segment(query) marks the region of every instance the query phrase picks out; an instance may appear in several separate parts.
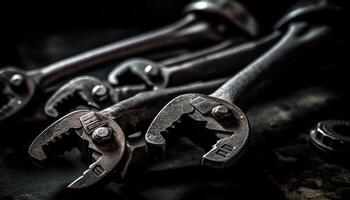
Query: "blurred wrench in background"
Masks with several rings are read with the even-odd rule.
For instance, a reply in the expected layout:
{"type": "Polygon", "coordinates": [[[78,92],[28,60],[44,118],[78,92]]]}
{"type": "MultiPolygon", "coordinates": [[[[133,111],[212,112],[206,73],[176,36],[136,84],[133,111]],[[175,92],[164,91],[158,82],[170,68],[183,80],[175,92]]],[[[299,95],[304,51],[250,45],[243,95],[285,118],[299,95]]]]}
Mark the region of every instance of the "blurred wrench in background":
{"type": "MultiPolygon", "coordinates": [[[[77,77],[63,86],[50,97],[45,106],[45,111],[46,115],[56,118],[70,111],[85,107],[92,109],[99,110],[132,96],[139,92],[177,86],[195,81],[206,80],[227,76],[242,68],[252,61],[271,46],[279,38],[279,34],[273,34],[260,40],[231,47],[222,44],[212,47],[210,53],[199,57],[197,56],[201,53],[196,52],[182,56],[169,59],[156,63],[152,61],[140,58],[128,60],[119,65],[112,73],[133,69],[130,65],[134,66],[136,70],[143,70],[138,73],[144,75],[144,82],[131,76],[124,76],[127,85],[120,85],[115,86],[91,77],[77,77]],[[154,68],[149,70],[161,70],[161,79],[152,79],[153,76],[143,71],[148,68],[154,68]],[[189,57],[193,57],[192,61],[189,57]]],[[[209,50],[201,50],[207,52],[209,50]]]]}
{"type": "Polygon", "coordinates": [[[257,35],[257,25],[251,14],[238,2],[226,0],[201,0],[190,3],[185,9],[185,17],[181,20],[169,26],[107,45],[77,55],[51,64],[45,67],[29,71],[24,71],[18,68],[12,67],[4,68],[0,70],[0,121],[7,119],[26,107],[27,105],[39,91],[43,92],[50,85],[65,77],[73,75],[75,73],[108,61],[119,59],[143,53],[179,45],[188,45],[202,43],[208,43],[221,41],[227,38],[231,38],[244,35],[253,36],[257,35]]]}

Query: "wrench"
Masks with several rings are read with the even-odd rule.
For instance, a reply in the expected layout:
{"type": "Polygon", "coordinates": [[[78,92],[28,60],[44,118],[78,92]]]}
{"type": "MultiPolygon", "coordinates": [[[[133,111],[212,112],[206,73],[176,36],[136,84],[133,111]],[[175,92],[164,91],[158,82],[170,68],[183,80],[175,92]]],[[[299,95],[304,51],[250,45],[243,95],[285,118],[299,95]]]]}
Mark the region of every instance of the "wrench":
{"type": "Polygon", "coordinates": [[[201,0],[190,3],[185,9],[185,17],[181,20],[169,26],[153,31],[91,50],[77,55],[51,64],[45,67],[30,71],[26,71],[13,67],[9,67],[5,68],[0,71],[0,100],[0,121],[7,119],[25,108],[28,104],[39,91],[43,91],[51,84],[77,72],[102,63],[116,59],[119,59],[145,52],[177,45],[187,45],[197,43],[214,42],[221,41],[229,35],[232,37],[233,33],[252,36],[257,34],[257,26],[253,17],[246,11],[244,7],[237,2],[226,0],[201,0]],[[210,16],[210,20],[206,19],[210,16]]]}
{"type": "MultiPolygon", "coordinates": [[[[206,64],[211,60],[213,66],[224,64],[226,67],[229,62],[233,62],[229,60],[237,60],[236,56],[231,56],[231,52],[229,48],[227,51],[221,52],[203,57],[202,60],[196,60],[192,63],[187,63],[176,65],[170,69],[164,67],[165,63],[155,63],[155,62],[143,59],[132,59],[121,64],[120,67],[116,67],[109,75],[108,80],[112,85],[126,85],[130,84],[130,79],[139,79],[138,83],[142,83],[154,87],[158,87],[162,88],[167,86],[175,85],[188,80],[186,78],[195,76],[200,73],[201,77],[203,73],[212,74],[216,68],[212,67],[203,71],[201,67],[201,62],[206,64]],[[195,65],[199,66],[198,68],[192,67],[195,65]]],[[[325,21],[325,15],[328,21],[339,15],[339,8],[335,5],[330,4],[323,0],[318,0],[314,1],[302,1],[293,6],[274,26],[274,32],[269,36],[261,40],[256,42],[257,55],[260,53],[259,48],[266,43],[266,48],[269,47],[268,43],[274,43],[279,38],[278,33],[294,21],[299,20],[325,21]]],[[[239,51],[245,52],[244,47],[239,51]]],[[[246,55],[244,55],[239,59],[244,59],[246,55]]],[[[235,65],[234,61],[231,65],[235,65]]],[[[248,43],[247,46],[252,45],[248,43]]],[[[234,51],[237,49],[230,49],[234,51]]]]}
{"type": "MultiPolygon", "coordinates": [[[[184,136],[189,136],[195,143],[210,151],[203,156],[202,164],[211,167],[226,167],[230,165],[241,156],[247,144],[249,136],[249,128],[248,121],[241,109],[229,102],[234,102],[244,106],[245,98],[252,94],[253,88],[261,83],[262,79],[285,74],[290,69],[294,69],[308,59],[314,60],[317,56],[322,55],[319,50],[329,50],[327,46],[323,46],[330,40],[331,32],[330,26],[320,25],[309,25],[304,22],[297,22],[291,24],[284,36],[267,52],[246,68],[241,71],[210,96],[195,93],[182,95],[169,102],[158,114],[151,124],[146,134],[147,150],[153,155],[163,155],[169,136],[174,137],[178,136],[177,128],[182,127],[184,136]]],[[[140,125],[144,125],[143,120],[157,113],[162,103],[155,99],[164,97],[159,93],[164,90],[145,92],[157,96],[148,99],[140,94],[99,112],[93,112],[86,110],[75,111],[57,121],[42,132],[34,141],[29,149],[29,153],[33,160],[42,162],[73,147],[80,147],[81,151],[92,158],[92,163],[87,171],[70,185],[69,188],[80,189],[89,187],[105,181],[113,174],[120,178],[125,177],[135,156],[143,153],[142,141],[134,142],[126,140],[126,136],[135,132],[140,125]],[[158,109],[153,109],[155,105],[158,109]]],[[[331,58],[323,56],[319,62],[323,62],[328,59],[333,59],[341,54],[336,54],[331,58]]]]}
{"type": "Polygon", "coordinates": [[[101,109],[107,106],[129,97],[141,91],[167,87],[177,85],[199,79],[208,78],[214,74],[217,76],[233,72],[232,66],[239,68],[244,66],[273,45],[276,41],[282,37],[285,28],[289,23],[303,19],[308,20],[321,17],[326,10],[327,16],[331,13],[339,13],[339,9],[335,6],[325,4],[317,2],[313,4],[305,3],[296,5],[276,23],[275,31],[271,34],[259,40],[228,48],[225,48],[232,43],[227,44],[223,43],[195,53],[166,60],[158,63],[144,59],[132,59],[124,62],[115,68],[108,77],[109,81],[113,86],[118,85],[117,89],[111,90],[111,86],[100,81],[100,83],[95,79],[88,81],[88,78],[79,78],[65,85],[50,98],[45,107],[45,111],[48,116],[57,117],[75,108],[76,105],[88,107],[91,109],[101,109]],[[94,98],[96,91],[102,91],[103,101],[100,101],[100,97],[94,98]],[[198,57],[198,59],[192,59],[198,57]],[[190,60],[186,62],[183,61],[190,60]],[[94,89],[99,88],[99,90],[94,89]]]}
{"type": "Polygon", "coordinates": [[[251,64],[240,72],[209,96],[200,94],[189,94],[181,95],[168,103],[159,113],[151,124],[145,136],[147,147],[147,151],[155,158],[160,158],[166,156],[166,148],[168,144],[177,137],[184,136],[189,138],[197,145],[204,149],[206,152],[202,157],[201,165],[212,168],[223,168],[228,167],[235,163],[243,154],[249,140],[249,125],[248,120],[242,110],[248,108],[247,100],[255,97],[256,93],[260,89],[264,81],[270,81],[300,68],[296,67],[310,61],[319,65],[324,62],[345,57],[347,55],[341,54],[341,49],[337,51],[334,56],[324,56],[330,53],[328,47],[333,50],[344,46],[338,41],[335,46],[330,46],[329,42],[334,39],[330,26],[326,25],[313,25],[301,21],[292,23],[289,26],[286,33],[277,44],[251,64]]]}
{"type": "Polygon", "coordinates": [[[234,70],[232,66],[236,68],[240,68],[247,65],[255,58],[261,54],[274,44],[281,35],[278,31],[277,31],[261,39],[254,41],[244,43],[240,45],[229,48],[182,63],[170,66],[165,66],[164,64],[145,59],[137,58],[128,60],[123,63],[112,72],[109,77],[109,82],[118,86],[125,86],[133,84],[144,84],[152,88],[162,88],[179,85],[190,82],[194,80],[201,79],[216,78],[224,75],[234,70]],[[132,82],[129,80],[135,80],[132,82]]]}
{"type": "Polygon", "coordinates": [[[133,133],[144,130],[163,105],[176,96],[188,92],[197,92],[210,93],[224,83],[226,79],[220,79],[204,83],[200,83],[154,91],[149,91],[140,93],[133,97],[120,102],[99,112],[84,110],[75,111],[65,116],[58,120],[46,129],[34,140],[29,149],[29,154],[34,161],[39,164],[44,164],[46,160],[74,147],[78,147],[81,152],[89,157],[93,163],[89,167],[83,174],[67,187],[74,189],[83,189],[106,181],[115,170],[121,165],[127,168],[134,154],[139,151],[139,146],[137,142],[131,138],[126,137],[133,133]]]}
{"type": "MultiPolygon", "coordinates": [[[[317,50],[324,45],[330,30],[327,26],[316,26],[310,27],[302,22],[291,24],[283,38],[266,53],[227,82],[209,97],[202,94],[190,94],[179,96],[166,105],[159,113],[152,123],[146,134],[147,149],[153,155],[163,154],[165,143],[169,138],[167,133],[172,133],[173,138],[180,125],[188,133],[188,128],[196,127],[190,136],[192,140],[196,138],[195,143],[210,149],[211,145],[209,143],[221,138],[205,156],[203,160],[204,165],[215,167],[226,167],[241,155],[248,141],[249,133],[248,121],[243,112],[235,105],[226,101],[243,102],[242,97],[248,95],[253,87],[260,83],[261,79],[265,78],[271,75],[280,75],[286,72],[286,66],[296,59],[302,63],[303,58],[313,59],[316,55],[313,50],[317,50]],[[200,136],[195,134],[201,132],[200,136]]],[[[119,178],[124,178],[133,163],[144,153],[144,145],[141,140],[132,141],[126,136],[139,130],[139,126],[144,124],[151,115],[155,115],[162,105],[167,103],[156,99],[163,98],[159,91],[165,91],[170,89],[156,91],[144,92],[157,96],[147,99],[142,93],[99,112],[93,112],[86,110],[75,111],[60,119],[43,131],[34,141],[28,150],[32,159],[38,162],[43,162],[47,159],[74,147],[79,147],[83,153],[90,156],[93,162],[85,172],[68,187],[72,189],[83,189],[108,181],[112,174],[119,178]],[[153,109],[155,105],[158,109],[153,109]]]]}
{"type": "MultiPolygon", "coordinates": [[[[176,86],[198,80],[221,77],[229,73],[236,71],[246,65],[271,46],[278,38],[280,34],[273,34],[254,42],[250,42],[240,45],[228,48],[226,44],[220,44],[210,48],[184,56],[177,57],[165,60],[156,64],[152,61],[144,59],[135,59],[129,60],[116,67],[115,72],[131,69],[129,64],[135,65],[137,70],[141,67],[153,66],[151,67],[163,66],[156,68],[162,70],[162,79],[157,79],[164,81],[152,82],[154,79],[148,79],[149,76],[144,76],[145,83],[136,81],[129,85],[119,85],[113,89],[112,85],[103,82],[91,77],[79,77],[74,79],[63,86],[50,97],[45,106],[45,111],[46,115],[56,118],[69,111],[74,110],[78,106],[84,105],[86,107],[99,110],[143,91],[176,86]],[[196,58],[201,52],[212,53],[203,57],[196,58]],[[176,64],[173,66],[164,67],[169,64],[176,64]],[[193,60],[187,61],[193,56],[193,60]],[[215,68],[211,65],[215,64],[215,68]]],[[[132,82],[128,76],[123,77],[127,77],[128,83],[132,82]]]]}
{"type": "MultiPolygon", "coordinates": [[[[238,37],[233,40],[226,40],[218,44],[213,45],[208,48],[206,48],[182,55],[177,56],[163,60],[157,63],[158,65],[163,67],[168,66],[174,66],[179,65],[187,61],[193,60],[197,58],[203,57],[227,48],[237,45],[241,44],[244,42],[246,42],[244,37],[240,38],[238,37]]],[[[108,78],[108,82],[114,86],[118,86],[119,84],[118,77],[121,76],[125,81],[129,81],[135,79],[132,74],[129,73],[133,71],[129,69],[131,69],[134,63],[146,64],[152,62],[156,62],[143,58],[136,58],[128,60],[123,62],[118,65],[109,73],[108,78]]]]}
{"type": "MultiPolygon", "coordinates": [[[[126,139],[125,135],[137,131],[136,127],[143,123],[134,119],[146,119],[149,113],[154,111],[145,104],[141,103],[140,110],[136,109],[122,109],[129,106],[137,105],[136,101],[138,94],[136,96],[121,102],[111,107],[99,112],[83,111],[76,111],[69,114],[54,123],[41,133],[33,143],[29,149],[29,153],[34,160],[40,162],[75,146],[79,146],[84,153],[91,156],[93,161],[88,170],[79,178],[70,185],[70,188],[86,188],[105,180],[113,172],[123,177],[128,170],[128,168],[133,159],[133,155],[140,153],[137,145],[132,145],[132,142],[125,143],[126,139]]],[[[247,91],[258,83],[263,78],[273,75],[280,75],[280,70],[284,71],[287,69],[279,67],[285,65],[292,65],[297,63],[289,62],[296,60],[302,63],[304,57],[310,59],[320,55],[318,51],[324,46],[330,33],[329,27],[320,25],[307,25],[301,21],[297,23],[292,23],[283,37],[275,46],[229,81],[220,89],[215,92],[213,96],[221,96],[228,99],[240,100],[244,96],[241,91],[247,91]],[[224,93],[226,88],[233,92],[224,93]],[[317,56],[313,51],[316,49],[317,56]],[[239,84],[236,88],[235,83],[239,84]]],[[[217,120],[223,123],[221,127],[235,129],[240,129],[242,134],[248,136],[248,122],[243,113],[239,108],[226,101],[215,98],[197,94],[192,94],[211,100],[215,103],[218,101],[232,109],[226,109],[218,108],[214,109],[215,117],[205,116],[211,123],[207,123],[207,127],[212,128],[217,120]],[[227,124],[226,117],[230,118],[236,114],[240,116],[232,123],[227,124]],[[227,116],[225,110],[235,111],[227,116]]],[[[177,102],[172,101],[161,111],[153,122],[148,131],[149,135],[151,129],[158,128],[156,125],[162,126],[172,120],[165,117],[163,122],[159,123],[161,113],[169,112],[168,106],[177,102]]],[[[207,104],[197,104],[202,101],[192,101],[202,112],[207,104]]],[[[209,138],[202,137],[203,145],[215,137],[207,137],[209,138]]],[[[170,115],[173,116],[180,112],[181,110],[173,109],[170,115]]],[[[151,106],[159,106],[159,104],[154,104],[154,97],[149,104],[151,106]]],[[[232,135],[231,131],[220,134],[215,132],[222,136],[227,135],[232,135]]],[[[324,56],[321,56],[323,63],[324,59],[335,59],[324,56]]],[[[146,98],[144,97],[138,99],[143,102],[147,102],[146,98]]],[[[159,95],[159,91],[147,92],[159,95]]],[[[192,116],[198,116],[202,115],[196,111],[199,115],[192,114],[192,116]]],[[[330,50],[328,49],[333,46],[326,46],[326,50],[330,50]]],[[[185,101],[184,108],[188,107],[185,101]]],[[[229,146],[225,146],[226,151],[229,146]]],[[[233,135],[239,135],[238,132],[233,135]]],[[[241,139],[246,136],[240,136],[241,139]]],[[[243,142],[243,148],[246,142],[243,142]]],[[[340,54],[333,54],[337,56],[340,54]]]]}
{"type": "MultiPolygon", "coordinates": [[[[44,110],[46,115],[53,118],[56,118],[71,111],[81,108],[96,110],[100,110],[132,96],[140,92],[148,90],[147,86],[143,85],[135,85],[124,87],[113,88],[110,84],[90,76],[81,76],[71,80],[62,86],[50,97],[45,105],[44,110]]],[[[226,40],[216,45],[191,53],[167,59],[162,61],[162,64],[167,65],[178,64],[208,54],[212,53],[236,44],[239,40],[226,40]]],[[[122,64],[115,67],[123,69],[126,68],[122,64]]]]}

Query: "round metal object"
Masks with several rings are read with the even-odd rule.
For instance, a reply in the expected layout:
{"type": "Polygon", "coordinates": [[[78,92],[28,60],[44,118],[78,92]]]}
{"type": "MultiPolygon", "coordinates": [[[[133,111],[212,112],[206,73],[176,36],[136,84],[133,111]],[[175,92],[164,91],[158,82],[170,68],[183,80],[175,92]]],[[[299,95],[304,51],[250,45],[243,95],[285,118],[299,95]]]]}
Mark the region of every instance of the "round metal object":
{"type": "Polygon", "coordinates": [[[93,86],[92,93],[92,94],[97,100],[102,101],[106,99],[107,99],[108,95],[108,88],[106,86],[102,85],[98,85],[94,87],[93,86]]]}
{"type": "Polygon", "coordinates": [[[94,131],[92,135],[93,140],[98,143],[100,144],[110,141],[112,138],[112,130],[109,128],[105,127],[101,127],[94,130],[94,131]]]}
{"type": "Polygon", "coordinates": [[[316,127],[310,133],[310,138],[313,144],[319,149],[325,151],[329,153],[350,153],[350,121],[342,120],[329,120],[323,121],[318,123],[316,127]]]}
{"type": "Polygon", "coordinates": [[[221,119],[224,119],[228,117],[232,116],[232,112],[226,107],[222,105],[219,105],[217,106],[212,109],[212,113],[214,117],[221,119]]]}
{"type": "Polygon", "coordinates": [[[11,77],[10,81],[11,85],[18,87],[18,86],[22,85],[24,81],[24,77],[20,74],[15,74],[11,77]]]}

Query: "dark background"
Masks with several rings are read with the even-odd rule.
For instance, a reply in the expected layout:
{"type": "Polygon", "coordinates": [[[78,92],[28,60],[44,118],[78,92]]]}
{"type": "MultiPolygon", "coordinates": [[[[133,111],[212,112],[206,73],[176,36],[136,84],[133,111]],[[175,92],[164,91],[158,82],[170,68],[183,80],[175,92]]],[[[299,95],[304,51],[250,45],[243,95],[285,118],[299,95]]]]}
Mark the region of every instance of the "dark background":
{"type": "MultiPolygon", "coordinates": [[[[210,172],[196,168],[183,172],[176,167],[159,174],[155,173],[170,164],[166,160],[152,171],[137,178],[128,184],[122,185],[112,183],[105,188],[91,194],[77,194],[78,198],[94,199],[98,198],[113,199],[246,199],[254,198],[287,199],[307,198],[312,199],[350,199],[349,176],[349,166],[327,161],[309,146],[306,132],[314,125],[315,121],[332,117],[347,117],[347,100],[340,101],[335,108],[329,109],[326,100],[333,98],[328,89],[315,89],[310,82],[308,88],[284,94],[282,99],[265,103],[251,112],[253,127],[269,127],[264,129],[255,129],[259,133],[285,131],[277,138],[268,135],[271,141],[278,140],[275,144],[259,144],[264,147],[269,146],[268,150],[257,153],[233,170],[218,172],[210,172]],[[285,112],[287,105],[301,113],[298,120],[284,124],[272,117],[285,112]],[[282,144],[278,139],[287,136],[293,138],[282,144]],[[322,114],[313,111],[321,107],[326,108],[322,114]],[[317,96],[320,100],[315,103],[309,95],[317,96]],[[299,119],[306,116],[308,120],[299,119]]],[[[111,42],[130,35],[167,24],[180,18],[182,9],[190,0],[116,0],[118,1],[78,2],[49,1],[43,2],[6,1],[0,3],[0,66],[12,65],[28,69],[38,67],[85,50],[111,42]]],[[[43,127],[36,125],[24,125],[14,121],[11,126],[1,127],[0,154],[0,200],[25,199],[67,199],[73,196],[64,187],[83,172],[88,163],[81,159],[77,151],[53,161],[49,169],[43,170],[33,165],[28,158],[27,150],[30,143],[43,127]]],[[[259,20],[264,32],[268,32],[272,25],[295,0],[241,0],[259,20]]],[[[202,152],[184,140],[179,148],[190,155],[202,152]]],[[[192,165],[194,159],[190,156],[184,156],[179,164],[192,165]]],[[[346,90],[347,84],[340,88],[329,90],[335,93],[346,90]]],[[[173,158],[181,156],[174,153],[173,158]]],[[[334,78],[326,81],[332,83],[334,78]]]]}
{"type": "MultiPolygon", "coordinates": [[[[35,42],[44,38],[49,35],[60,34],[66,30],[68,34],[72,31],[84,31],[114,29],[124,30],[130,34],[130,30],[148,30],[171,22],[180,18],[182,9],[190,0],[119,0],[117,1],[68,2],[62,1],[45,1],[41,2],[27,1],[6,1],[1,3],[0,8],[0,22],[1,28],[0,39],[1,45],[0,49],[2,52],[0,56],[2,64],[10,64],[15,65],[18,61],[17,57],[18,49],[14,49],[17,43],[22,41],[27,42],[35,42]]],[[[276,0],[260,1],[245,0],[243,2],[259,20],[262,27],[269,29],[278,18],[295,0],[288,0],[280,1],[276,0]]],[[[112,38],[105,41],[100,41],[102,44],[111,40],[112,38]]]]}

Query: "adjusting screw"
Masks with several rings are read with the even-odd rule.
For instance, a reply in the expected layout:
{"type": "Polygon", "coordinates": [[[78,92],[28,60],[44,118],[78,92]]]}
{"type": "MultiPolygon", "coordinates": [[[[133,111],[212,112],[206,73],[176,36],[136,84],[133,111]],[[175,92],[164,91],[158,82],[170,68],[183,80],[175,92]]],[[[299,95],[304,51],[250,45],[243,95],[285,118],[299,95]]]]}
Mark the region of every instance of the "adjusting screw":
{"type": "Polygon", "coordinates": [[[152,65],[147,65],[144,69],[145,73],[150,76],[153,77],[157,77],[159,74],[160,73],[159,68],[152,65]]]}
{"type": "Polygon", "coordinates": [[[106,86],[102,85],[95,85],[97,86],[93,87],[92,92],[93,97],[97,99],[98,101],[102,101],[107,99],[108,97],[108,88],[106,86]]]}
{"type": "Polygon", "coordinates": [[[109,141],[113,138],[112,131],[110,128],[105,127],[101,127],[94,130],[94,131],[92,135],[92,139],[96,142],[100,144],[101,144],[105,143],[109,141]]]}
{"type": "Polygon", "coordinates": [[[212,109],[212,113],[214,116],[215,117],[219,119],[224,119],[232,116],[232,113],[230,109],[225,106],[221,105],[219,105],[217,106],[212,109]]]}
{"type": "Polygon", "coordinates": [[[24,81],[24,77],[20,74],[15,74],[11,77],[10,82],[13,86],[19,87],[18,86],[22,85],[23,81],[24,81]]]}

